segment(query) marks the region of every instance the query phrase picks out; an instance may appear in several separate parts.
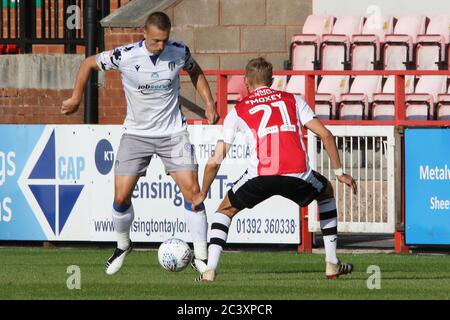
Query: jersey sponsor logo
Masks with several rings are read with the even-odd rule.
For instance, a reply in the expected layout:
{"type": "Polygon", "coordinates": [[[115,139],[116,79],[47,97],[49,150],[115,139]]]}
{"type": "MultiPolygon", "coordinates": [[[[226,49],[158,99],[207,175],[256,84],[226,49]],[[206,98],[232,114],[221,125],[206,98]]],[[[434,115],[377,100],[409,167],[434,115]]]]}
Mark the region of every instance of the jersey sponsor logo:
{"type": "Polygon", "coordinates": [[[138,90],[143,94],[150,94],[155,90],[167,90],[171,88],[172,86],[172,81],[169,79],[161,79],[156,81],[149,84],[141,85],[138,86],[138,90]]]}
{"type": "Polygon", "coordinates": [[[141,66],[139,65],[135,65],[135,68],[137,72],[138,72],[141,66]]]}

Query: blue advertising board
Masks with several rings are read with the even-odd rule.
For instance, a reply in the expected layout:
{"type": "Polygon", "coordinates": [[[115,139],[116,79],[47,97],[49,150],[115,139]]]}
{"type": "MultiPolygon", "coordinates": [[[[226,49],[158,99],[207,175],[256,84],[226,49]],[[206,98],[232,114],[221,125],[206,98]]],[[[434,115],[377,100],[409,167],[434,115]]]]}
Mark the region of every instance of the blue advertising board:
{"type": "Polygon", "coordinates": [[[406,244],[450,245],[450,129],[414,129],[405,129],[405,222],[406,244]]]}

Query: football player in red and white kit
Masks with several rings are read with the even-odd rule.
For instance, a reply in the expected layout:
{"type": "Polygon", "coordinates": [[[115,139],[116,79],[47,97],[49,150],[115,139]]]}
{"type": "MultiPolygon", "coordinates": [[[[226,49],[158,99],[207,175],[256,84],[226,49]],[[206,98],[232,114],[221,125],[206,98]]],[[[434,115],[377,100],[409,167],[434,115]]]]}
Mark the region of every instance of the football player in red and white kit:
{"type": "Polygon", "coordinates": [[[228,192],[210,222],[211,230],[207,269],[196,281],[214,281],[221,253],[226,242],[231,219],[242,209],[251,208],[276,194],[289,199],[304,207],[314,200],[318,201],[320,212],[320,225],[324,240],[326,255],[326,277],[333,278],[352,272],[353,266],[338,259],[336,255],[337,237],[337,213],[332,184],[324,177],[311,169],[308,162],[305,148],[302,141],[302,127],[306,127],[320,137],[329,155],[334,172],[339,181],[351,187],[356,195],[357,187],[353,178],[343,172],[338,152],[333,135],[315,116],[313,112],[303,99],[290,93],[269,89],[272,82],[272,65],[262,57],[250,60],[246,67],[245,81],[250,94],[236,105],[224,120],[223,137],[217,143],[214,155],[209,159],[205,168],[201,193],[194,196],[193,205],[201,204],[205,198],[225,156],[233,142],[237,132],[241,132],[245,137],[250,147],[251,153],[247,170],[228,192]]]}

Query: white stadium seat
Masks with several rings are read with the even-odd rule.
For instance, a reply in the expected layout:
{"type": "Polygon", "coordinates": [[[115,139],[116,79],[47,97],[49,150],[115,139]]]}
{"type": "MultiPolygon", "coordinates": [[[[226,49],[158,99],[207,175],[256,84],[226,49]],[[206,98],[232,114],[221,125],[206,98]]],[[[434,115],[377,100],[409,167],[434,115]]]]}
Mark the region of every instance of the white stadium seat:
{"type": "Polygon", "coordinates": [[[366,20],[361,34],[354,34],[352,37],[351,56],[352,62],[352,70],[373,70],[377,62],[380,61],[380,53],[381,43],[385,43],[385,35],[393,33],[393,23],[394,21],[392,16],[380,16],[380,18],[375,20],[370,18],[366,20]]]}
{"type": "Polygon", "coordinates": [[[343,94],[341,96],[341,101],[338,109],[339,119],[346,120],[361,120],[369,118],[369,105],[373,100],[373,93],[381,91],[382,76],[356,76],[353,82],[349,93],[343,94]]]}
{"type": "Polygon", "coordinates": [[[291,41],[292,67],[293,70],[314,70],[315,63],[317,63],[319,56],[318,52],[322,38],[322,34],[330,34],[333,26],[334,18],[335,17],[327,15],[308,15],[302,30],[302,34],[294,34],[291,41]]]}
{"type": "Polygon", "coordinates": [[[427,120],[434,119],[434,104],[438,98],[438,94],[446,93],[445,92],[447,85],[447,76],[421,76],[418,82],[414,93],[406,95],[405,99],[406,105],[406,118],[412,120],[427,120]]]}
{"type": "Polygon", "coordinates": [[[416,49],[417,69],[426,70],[435,70],[439,69],[439,64],[445,62],[445,52],[446,46],[449,42],[450,24],[450,15],[439,15],[430,17],[430,21],[427,28],[426,34],[419,34],[417,37],[417,45],[416,49]]]}
{"type": "Polygon", "coordinates": [[[443,94],[438,94],[437,113],[437,120],[450,120],[450,84],[447,90],[447,93],[443,94]]]}
{"type": "Polygon", "coordinates": [[[289,80],[286,86],[286,91],[290,93],[297,94],[303,96],[305,95],[305,76],[299,75],[301,76],[292,76],[289,80]]]}
{"type": "Polygon", "coordinates": [[[349,63],[350,42],[353,34],[360,34],[362,30],[364,20],[362,16],[339,16],[337,19],[333,27],[332,34],[323,34],[320,53],[322,70],[342,70],[346,69],[344,64],[349,63]]]}
{"type": "Polygon", "coordinates": [[[426,16],[414,15],[412,16],[406,16],[398,17],[398,20],[394,28],[394,34],[388,34],[385,36],[384,55],[384,68],[388,70],[403,70],[407,69],[407,65],[413,63],[413,46],[416,41],[417,35],[425,33],[426,16]]]}
{"type": "Polygon", "coordinates": [[[348,92],[349,88],[349,76],[324,76],[319,84],[316,95],[315,100],[315,113],[319,119],[332,119],[336,117],[336,103],[339,103],[341,94],[348,92]]]}
{"type": "MultiPolygon", "coordinates": [[[[389,76],[386,80],[381,93],[373,93],[373,101],[371,111],[372,116],[372,120],[394,120],[395,110],[394,106],[395,100],[395,76],[389,76]]],[[[412,93],[414,89],[414,76],[405,76],[405,94],[412,93]]]]}
{"type": "Polygon", "coordinates": [[[271,87],[272,89],[276,90],[285,91],[286,89],[287,76],[279,75],[274,75],[273,77],[273,81],[271,87]]]}

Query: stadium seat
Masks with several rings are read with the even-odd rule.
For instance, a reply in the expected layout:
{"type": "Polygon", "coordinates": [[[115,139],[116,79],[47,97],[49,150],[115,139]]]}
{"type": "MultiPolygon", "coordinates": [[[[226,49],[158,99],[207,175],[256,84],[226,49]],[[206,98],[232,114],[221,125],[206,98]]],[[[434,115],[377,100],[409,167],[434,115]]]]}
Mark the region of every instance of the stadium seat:
{"type": "Polygon", "coordinates": [[[271,87],[272,89],[276,90],[285,91],[286,88],[287,76],[280,75],[277,75],[273,76],[273,81],[271,87]]]}
{"type": "Polygon", "coordinates": [[[227,90],[227,98],[228,110],[233,107],[238,102],[244,98],[247,94],[247,90],[244,81],[244,76],[232,76],[228,79],[227,90]]]}
{"type": "Polygon", "coordinates": [[[450,86],[449,86],[446,94],[438,94],[437,112],[437,116],[436,119],[439,120],[450,120],[450,86]]]}
{"type": "Polygon", "coordinates": [[[446,46],[449,42],[450,19],[450,15],[439,15],[431,17],[427,29],[426,34],[419,34],[417,38],[416,57],[417,69],[426,70],[446,69],[445,60],[445,52],[446,46]]]}
{"type": "MultiPolygon", "coordinates": [[[[395,102],[395,76],[389,76],[386,80],[381,93],[373,93],[373,101],[370,113],[372,120],[394,120],[395,110],[394,104],[395,102]]],[[[405,94],[412,93],[414,89],[414,76],[405,76],[405,94]]]]}
{"type": "Polygon", "coordinates": [[[17,45],[13,44],[9,44],[5,45],[0,44],[0,55],[7,54],[18,54],[20,53],[20,49],[17,45]]]}
{"type": "Polygon", "coordinates": [[[367,19],[363,27],[362,34],[354,34],[352,38],[351,54],[352,70],[370,70],[377,69],[375,67],[381,59],[380,54],[380,50],[381,44],[385,42],[385,35],[393,33],[393,26],[394,20],[392,16],[381,16],[379,20],[367,19]]]}
{"type": "Polygon", "coordinates": [[[293,94],[297,94],[303,96],[305,95],[305,76],[300,75],[302,76],[292,76],[289,80],[286,86],[286,91],[293,94]]]}
{"type": "Polygon", "coordinates": [[[296,34],[292,36],[290,52],[291,56],[292,68],[294,70],[311,70],[318,69],[318,60],[319,58],[318,51],[323,34],[327,34],[331,33],[334,20],[333,16],[325,15],[313,15],[308,16],[305,22],[302,30],[303,34],[296,34]]]}
{"type": "Polygon", "coordinates": [[[315,112],[318,118],[321,119],[327,120],[336,118],[336,104],[340,102],[340,98],[341,94],[348,92],[349,88],[349,76],[324,76],[320,82],[317,91],[315,99],[315,112]]]}
{"type": "Polygon", "coordinates": [[[384,53],[384,68],[388,70],[398,70],[413,69],[413,51],[414,43],[416,43],[417,35],[425,33],[426,16],[415,15],[413,16],[405,16],[399,17],[394,29],[394,34],[388,34],[385,36],[384,53]]]}
{"type": "Polygon", "coordinates": [[[247,95],[247,90],[244,81],[244,76],[243,76],[237,75],[239,76],[231,76],[229,80],[228,81],[227,89],[228,93],[228,100],[234,100],[239,101],[247,95]]]}
{"type": "Polygon", "coordinates": [[[339,119],[346,120],[361,120],[369,118],[369,105],[373,100],[373,93],[381,91],[382,76],[356,76],[352,84],[349,93],[345,93],[341,95],[338,114],[339,119]]]}
{"type": "Polygon", "coordinates": [[[447,76],[421,76],[419,79],[414,93],[406,95],[405,99],[406,105],[406,118],[410,120],[427,120],[434,119],[434,104],[438,98],[438,94],[446,93],[445,92],[447,85],[447,76]]]}
{"type": "Polygon", "coordinates": [[[350,41],[353,34],[361,34],[363,25],[363,16],[339,16],[337,19],[333,27],[332,34],[323,34],[322,41],[320,48],[320,57],[322,70],[339,70],[350,69],[349,62],[350,41]]]}

